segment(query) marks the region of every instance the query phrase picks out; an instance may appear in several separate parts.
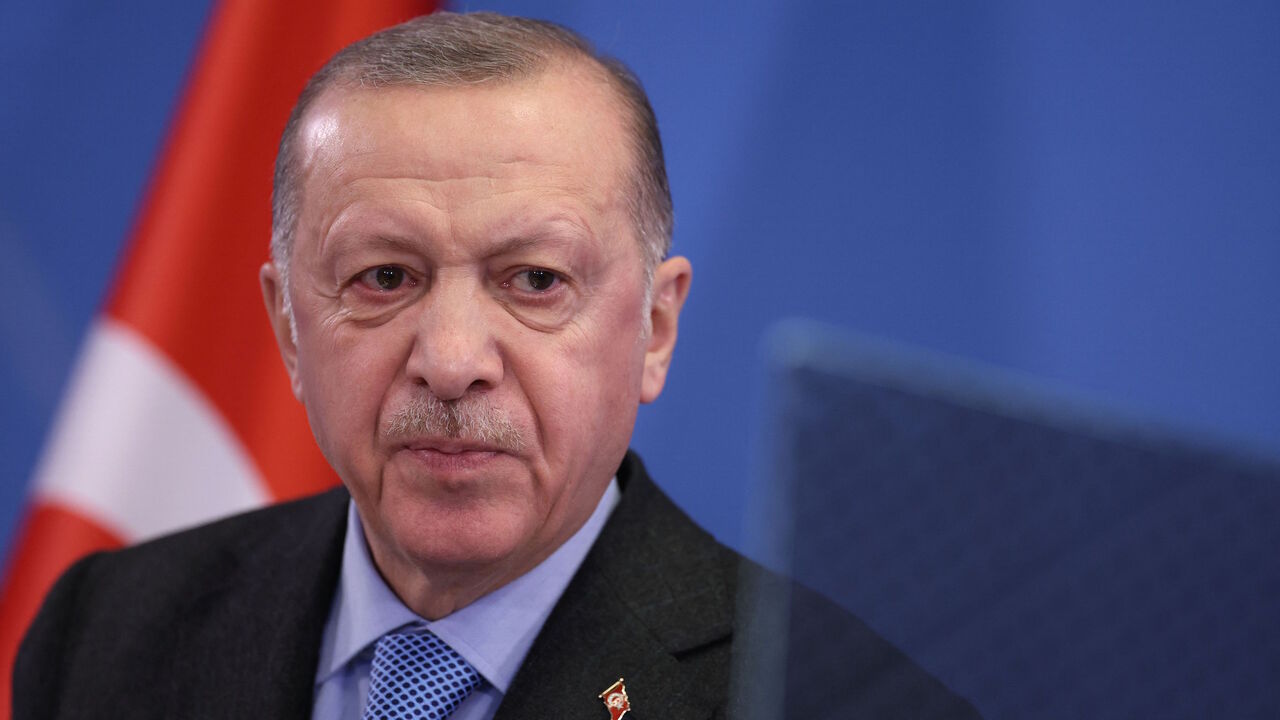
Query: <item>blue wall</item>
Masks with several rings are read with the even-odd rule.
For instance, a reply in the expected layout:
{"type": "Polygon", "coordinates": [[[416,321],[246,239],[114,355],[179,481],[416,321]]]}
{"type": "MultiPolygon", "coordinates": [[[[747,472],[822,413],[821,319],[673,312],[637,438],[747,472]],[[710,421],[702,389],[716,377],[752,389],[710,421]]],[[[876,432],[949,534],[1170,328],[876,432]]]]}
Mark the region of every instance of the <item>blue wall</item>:
{"type": "MultiPolygon", "coordinates": [[[[717,535],[739,544],[746,487],[754,477],[764,384],[759,337],[774,319],[798,315],[1023,371],[1145,416],[1280,456],[1280,32],[1280,5],[1268,2],[854,2],[837,5],[743,1],[721,10],[662,0],[640,4],[573,2],[472,3],[468,6],[535,14],[568,23],[635,67],[649,89],[662,122],[677,209],[676,248],[695,263],[694,285],[668,390],[658,404],[642,411],[636,442],[661,483],[717,535]]],[[[209,6],[203,3],[136,2],[128,14],[83,0],[0,5],[0,250],[7,262],[1,297],[0,545],[8,536],[81,336],[102,298],[209,6]]]]}

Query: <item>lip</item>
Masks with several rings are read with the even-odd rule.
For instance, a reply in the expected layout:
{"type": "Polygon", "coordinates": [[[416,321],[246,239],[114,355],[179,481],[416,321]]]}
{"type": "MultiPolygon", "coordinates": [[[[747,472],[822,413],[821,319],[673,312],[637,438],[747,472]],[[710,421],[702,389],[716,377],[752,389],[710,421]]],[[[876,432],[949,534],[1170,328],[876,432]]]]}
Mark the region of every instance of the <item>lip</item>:
{"type": "Polygon", "coordinates": [[[438,453],[446,455],[459,455],[473,453],[480,453],[497,454],[506,452],[504,448],[479,442],[458,439],[442,438],[426,438],[414,440],[404,443],[404,448],[412,452],[425,452],[438,453]]]}
{"type": "Polygon", "coordinates": [[[459,480],[475,477],[477,473],[485,475],[496,470],[498,463],[510,455],[503,448],[474,441],[440,438],[412,440],[401,445],[401,453],[407,456],[430,477],[438,481],[459,480]]]}

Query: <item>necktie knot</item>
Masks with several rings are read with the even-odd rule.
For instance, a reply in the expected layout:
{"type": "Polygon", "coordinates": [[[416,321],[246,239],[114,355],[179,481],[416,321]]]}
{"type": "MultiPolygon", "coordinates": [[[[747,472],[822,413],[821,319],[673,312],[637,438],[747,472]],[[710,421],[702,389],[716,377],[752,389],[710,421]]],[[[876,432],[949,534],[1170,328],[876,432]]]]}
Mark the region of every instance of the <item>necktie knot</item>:
{"type": "Polygon", "coordinates": [[[481,680],[476,670],[455,651],[431,632],[424,630],[410,630],[385,634],[377,641],[371,668],[369,692],[363,720],[443,720],[461,704],[481,680]]]}

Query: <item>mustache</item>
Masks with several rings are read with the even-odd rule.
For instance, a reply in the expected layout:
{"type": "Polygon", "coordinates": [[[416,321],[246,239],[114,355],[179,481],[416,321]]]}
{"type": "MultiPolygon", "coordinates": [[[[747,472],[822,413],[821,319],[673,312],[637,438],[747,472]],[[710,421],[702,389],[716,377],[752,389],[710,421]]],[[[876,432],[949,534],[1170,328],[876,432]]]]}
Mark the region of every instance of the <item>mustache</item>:
{"type": "Polygon", "coordinates": [[[456,400],[443,401],[430,394],[415,397],[388,415],[383,425],[383,435],[390,440],[409,440],[422,437],[442,437],[476,443],[510,452],[518,452],[525,446],[522,431],[506,412],[493,404],[484,395],[468,395],[456,400]]]}

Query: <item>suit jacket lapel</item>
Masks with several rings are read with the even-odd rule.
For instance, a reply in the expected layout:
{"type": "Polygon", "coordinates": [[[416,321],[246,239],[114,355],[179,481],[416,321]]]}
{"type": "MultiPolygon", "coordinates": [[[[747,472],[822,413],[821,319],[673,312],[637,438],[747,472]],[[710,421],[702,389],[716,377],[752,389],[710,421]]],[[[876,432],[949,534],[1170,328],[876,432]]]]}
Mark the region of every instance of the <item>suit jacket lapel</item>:
{"type": "Polygon", "coordinates": [[[228,577],[227,581],[190,600],[186,614],[192,620],[175,633],[172,656],[179,667],[171,676],[178,679],[167,693],[170,705],[167,717],[233,717],[310,718],[319,645],[339,574],[348,495],[340,488],[296,504],[265,532],[246,534],[224,552],[209,558],[208,577],[228,577]]]}
{"type": "MultiPolygon", "coordinates": [[[[609,718],[599,694],[622,676],[633,707],[626,720],[706,720],[727,692],[727,645],[733,622],[734,557],[688,519],[649,479],[637,457],[629,454],[617,474],[624,496],[542,630],[507,693],[494,720],[609,718]]],[[[170,687],[155,689],[167,716],[197,718],[263,717],[309,718],[319,646],[339,575],[348,496],[342,488],[293,505],[268,528],[246,522],[247,532],[193,572],[227,580],[189,599],[183,612],[190,621],[177,628],[166,656],[175,664],[170,687]]]]}
{"type": "Polygon", "coordinates": [[[707,719],[726,692],[727,676],[724,660],[733,619],[733,567],[726,550],[698,528],[653,485],[636,456],[628,455],[618,475],[624,496],[594,546],[545,625],[505,697],[494,720],[555,717],[607,720],[609,715],[598,695],[622,676],[633,708],[626,718],[707,719]]]}

